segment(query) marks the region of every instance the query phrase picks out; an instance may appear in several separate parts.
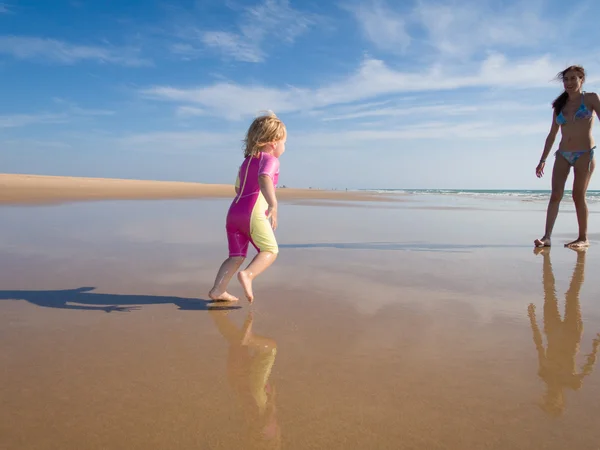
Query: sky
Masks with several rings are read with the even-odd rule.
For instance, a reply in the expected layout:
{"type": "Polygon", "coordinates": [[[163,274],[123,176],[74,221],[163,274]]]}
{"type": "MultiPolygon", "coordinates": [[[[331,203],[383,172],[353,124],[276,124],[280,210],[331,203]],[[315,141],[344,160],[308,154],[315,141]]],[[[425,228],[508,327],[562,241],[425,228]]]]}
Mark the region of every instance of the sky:
{"type": "MultiPolygon", "coordinates": [[[[552,119],[551,101],[562,92],[562,84],[554,79],[558,71],[576,62],[587,68],[586,90],[600,92],[600,42],[594,33],[600,13],[600,1],[587,0],[571,3],[555,0],[301,0],[129,0],[125,2],[0,0],[0,172],[233,183],[242,158],[242,140],[251,120],[263,110],[273,110],[288,128],[287,152],[281,157],[280,185],[315,188],[550,189],[551,157],[545,178],[537,179],[534,174],[552,119]]],[[[594,177],[589,189],[600,189],[600,178],[594,177]]]]}

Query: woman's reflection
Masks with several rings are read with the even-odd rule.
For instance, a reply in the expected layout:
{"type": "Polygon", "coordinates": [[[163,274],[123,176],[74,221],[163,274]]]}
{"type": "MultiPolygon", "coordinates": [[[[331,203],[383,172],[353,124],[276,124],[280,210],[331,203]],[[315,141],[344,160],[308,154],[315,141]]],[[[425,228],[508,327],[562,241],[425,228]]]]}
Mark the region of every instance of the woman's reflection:
{"type": "Polygon", "coordinates": [[[229,344],[227,367],[228,381],[240,400],[244,412],[248,445],[256,444],[263,448],[279,449],[281,444],[281,432],[277,422],[275,401],[276,395],[274,386],[268,382],[275,361],[277,350],[276,342],[272,339],[254,334],[252,330],[253,320],[253,315],[250,311],[241,329],[235,325],[228,316],[230,311],[210,308],[210,314],[220,332],[229,344]]]}
{"type": "Polygon", "coordinates": [[[546,350],[543,346],[542,335],[536,321],[534,304],[529,304],[528,311],[533,333],[533,339],[537,350],[539,366],[538,374],[544,381],[547,387],[541,406],[549,415],[558,416],[562,414],[565,408],[564,389],[569,388],[577,391],[582,387],[583,379],[592,372],[600,342],[600,334],[592,341],[592,351],[587,357],[586,362],[578,374],[575,361],[579,349],[583,330],[583,325],[579,297],[580,290],[584,280],[586,249],[577,249],[577,258],[570,284],[565,296],[566,298],[564,320],[560,317],[549,248],[536,249],[536,253],[542,253],[543,258],[544,316],[544,330],[547,340],[546,350]]]}

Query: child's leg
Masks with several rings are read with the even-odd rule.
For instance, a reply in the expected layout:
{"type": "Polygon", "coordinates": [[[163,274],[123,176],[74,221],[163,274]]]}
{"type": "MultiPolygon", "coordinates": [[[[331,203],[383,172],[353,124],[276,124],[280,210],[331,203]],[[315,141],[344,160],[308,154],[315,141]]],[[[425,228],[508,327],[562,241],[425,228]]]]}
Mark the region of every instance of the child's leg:
{"type": "Polygon", "coordinates": [[[274,262],[278,254],[267,251],[263,252],[261,250],[255,257],[245,270],[238,272],[238,279],[244,290],[246,296],[249,302],[252,303],[254,299],[252,288],[252,280],[260,274],[274,262]]]}
{"type": "Polygon", "coordinates": [[[218,271],[213,287],[209,293],[209,297],[213,300],[233,301],[237,301],[238,298],[228,293],[227,288],[229,282],[235,273],[239,268],[245,259],[250,240],[246,235],[240,232],[228,230],[227,235],[229,251],[229,258],[224,261],[218,271]]]}
{"type": "Polygon", "coordinates": [[[251,220],[250,233],[251,241],[254,246],[259,252],[246,269],[238,273],[238,279],[242,286],[249,302],[252,303],[254,299],[252,288],[252,280],[260,274],[274,262],[277,257],[279,251],[277,241],[270,223],[266,216],[262,215],[254,215],[251,220]]]}
{"type": "Polygon", "coordinates": [[[234,274],[239,268],[245,259],[244,257],[240,256],[230,257],[223,262],[218,272],[213,286],[208,295],[212,300],[233,301],[238,301],[238,298],[230,294],[226,290],[229,282],[234,274]]]}

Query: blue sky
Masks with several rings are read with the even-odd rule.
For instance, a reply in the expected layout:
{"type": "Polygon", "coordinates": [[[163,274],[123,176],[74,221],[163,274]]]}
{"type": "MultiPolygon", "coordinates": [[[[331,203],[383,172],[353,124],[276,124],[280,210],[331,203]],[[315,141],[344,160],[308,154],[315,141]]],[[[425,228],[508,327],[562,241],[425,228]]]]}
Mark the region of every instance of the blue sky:
{"type": "MultiPolygon", "coordinates": [[[[569,3],[552,0],[508,1],[469,0],[401,1],[233,0],[142,0],[122,2],[0,0],[0,172],[113,177],[231,183],[242,157],[241,141],[252,118],[261,110],[272,109],[287,123],[289,133],[287,151],[282,157],[280,183],[288,186],[334,188],[550,188],[549,172],[541,181],[533,175],[552,117],[550,103],[563,89],[552,77],[572,62],[584,65],[588,72],[587,90],[600,92],[600,43],[594,34],[600,14],[600,3],[592,0],[569,3]]],[[[600,189],[600,179],[594,177],[589,189],[600,189]]]]}

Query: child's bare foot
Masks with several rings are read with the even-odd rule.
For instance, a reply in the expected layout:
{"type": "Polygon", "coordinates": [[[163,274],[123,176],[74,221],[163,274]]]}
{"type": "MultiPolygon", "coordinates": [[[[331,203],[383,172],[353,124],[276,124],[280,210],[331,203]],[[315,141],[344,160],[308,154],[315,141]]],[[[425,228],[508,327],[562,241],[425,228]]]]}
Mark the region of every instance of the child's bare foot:
{"type": "Polygon", "coordinates": [[[252,288],[252,280],[249,274],[245,271],[240,271],[237,276],[239,281],[243,288],[246,296],[249,302],[252,303],[254,299],[252,288]]]}
{"type": "Polygon", "coordinates": [[[569,243],[565,244],[565,247],[575,249],[588,247],[590,245],[588,240],[586,239],[582,239],[578,238],[578,239],[569,243]]]}
{"type": "Polygon", "coordinates": [[[550,247],[551,245],[551,239],[548,237],[544,237],[540,239],[536,239],[533,244],[537,247],[550,247]]]}
{"type": "Polygon", "coordinates": [[[235,302],[239,300],[238,298],[227,292],[226,291],[220,292],[214,289],[213,288],[208,294],[210,299],[214,301],[220,301],[235,302]]]}

